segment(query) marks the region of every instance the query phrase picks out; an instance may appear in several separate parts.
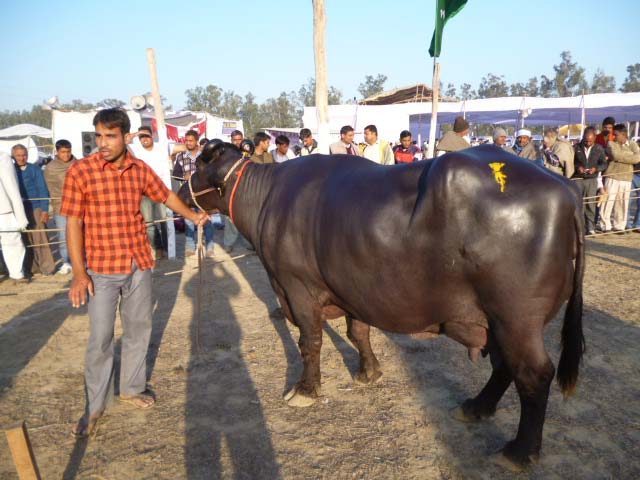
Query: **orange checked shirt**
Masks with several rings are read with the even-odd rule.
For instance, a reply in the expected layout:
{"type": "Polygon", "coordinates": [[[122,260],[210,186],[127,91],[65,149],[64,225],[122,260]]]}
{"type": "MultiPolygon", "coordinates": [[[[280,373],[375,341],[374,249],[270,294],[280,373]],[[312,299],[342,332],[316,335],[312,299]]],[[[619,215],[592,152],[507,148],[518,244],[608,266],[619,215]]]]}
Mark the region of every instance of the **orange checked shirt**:
{"type": "Polygon", "coordinates": [[[76,162],[69,168],[65,178],[62,197],[61,215],[80,219],[84,222],[84,245],[88,268],[99,274],[119,274],[131,272],[133,259],[140,270],[152,268],[154,263],[143,217],[140,211],[141,200],[144,195],[157,202],[164,203],[167,199],[170,192],[161,180],[148,165],[127,152],[122,169],[118,169],[114,164],[106,161],[97,153],[76,162]]]}

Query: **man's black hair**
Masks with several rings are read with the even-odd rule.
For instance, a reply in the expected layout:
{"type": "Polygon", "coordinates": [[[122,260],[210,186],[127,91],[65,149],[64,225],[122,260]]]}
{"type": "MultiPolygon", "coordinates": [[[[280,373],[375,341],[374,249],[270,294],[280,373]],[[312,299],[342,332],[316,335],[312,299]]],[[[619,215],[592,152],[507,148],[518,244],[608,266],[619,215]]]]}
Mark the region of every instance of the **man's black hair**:
{"type": "Polygon", "coordinates": [[[627,129],[626,125],[622,123],[619,123],[614,125],[613,130],[615,132],[622,132],[627,133],[627,129]]]}
{"type": "Polygon", "coordinates": [[[138,132],[147,131],[151,137],[152,135],[153,137],[153,132],[151,127],[147,125],[143,125],[138,128],[138,132]]]}
{"type": "Polygon", "coordinates": [[[407,130],[403,130],[400,134],[400,139],[405,139],[403,138],[411,137],[412,136],[411,132],[407,130]]]}
{"type": "Polygon", "coordinates": [[[340,135],[344,135],[350,132],[352,132],[355,130],[349,125],[344,125],[340,130],[340,135]]]}
{"type": "Polygon", "coordinates": [[[364,130],[367,131],[367,130],[374,134],[378,135],[378,131],[376,126],[372,124],[365,127],[364,130]]]}
{"type": "Polygon", "coordinates": [[[604,119],[602,123],[603,127],[606,125],[615,125],[616,123],[615,118],[610,116],[609,116],[605,118],[604,119]]]}
{"type": "Polygon", "coordinates": [[[190,129],[185,134],[185,139],[187,136],[191,136],[194,137],[197,141],[199,138],[199,134],[196,130],[190,129]]]}
{"type": "Polygon", "coordinates": [[[303,128],[302,130],[301,128],[299,135],[301,139],[303,139],[308,138],[312,136],[312,134],[311,130],[307,128],[303,128]]]}
{"type": "Polygon", "coordinates": [[[239,135],[244,138],[244,136],[242,132],[236,129],[237,130],[233,130],[230,135],[231,138],[239,135]]]}
{"type": "Polygon", "coordinates": [[[583,134],[583,138],[584,138],[590,133],[596,135],[596,130],[594,126],[587,126],[584,131],[583,134]]]}
{"type": "Polygon", "coordinates": [[[71,142],[65,139],[61,139],[57,141],[56,140],[55,147],[56,151],[57,151],[63,148],[67,148],[71,149],[73,147],[72,146],[71,142]]]}
{"type": "Polygon", "coordinates": [[[288,137],[284,135],[280,135],[276,137],[275,142],[276,145],[289,145],[290,143],[290,141],[288,137]]]}
{"type": "Polygon", "coordinates": [[[260,142],[262,142],[266,140],[270,140],[270,136],[263,132],[257,132],[254,137],[253,143],[257,146],[260,142]]]}
{"type": "Polygon", "coordinates": [[[127,114],[122,108],[110,108],[98,111],[94,117],[93,122],[94,127],[100,124],[109,129],[119,128],[124,135],[130,133],[131,123],[127,114]]]}

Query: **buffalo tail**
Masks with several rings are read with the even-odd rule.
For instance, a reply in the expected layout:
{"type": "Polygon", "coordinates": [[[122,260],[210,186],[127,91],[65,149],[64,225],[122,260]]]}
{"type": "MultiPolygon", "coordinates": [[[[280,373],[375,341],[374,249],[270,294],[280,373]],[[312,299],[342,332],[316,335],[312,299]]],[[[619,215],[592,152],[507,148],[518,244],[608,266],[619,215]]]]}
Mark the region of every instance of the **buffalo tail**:
{"type": "Polygon", "coordinates": [[[576,208],[574,215],[574,222],[577,239],[577,247],[573,285],[573,290],[566,308],[561,337],[562,349],[557,372],[557,380],[566,401],[575,391],[577,383],[580,363],[585,349],[585,342],[582,325],[583,303],[583,282],[585,266],[585,252],[584,229],[582,212],[580,208],[576,208]]]}

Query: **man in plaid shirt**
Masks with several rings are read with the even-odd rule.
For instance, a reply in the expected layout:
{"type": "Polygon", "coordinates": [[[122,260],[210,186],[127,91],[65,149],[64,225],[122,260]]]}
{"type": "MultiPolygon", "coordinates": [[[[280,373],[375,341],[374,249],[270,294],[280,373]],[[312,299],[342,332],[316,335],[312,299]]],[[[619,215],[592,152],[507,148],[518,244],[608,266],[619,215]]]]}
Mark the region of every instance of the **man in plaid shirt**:
{"type": "MultiPolygon", "coordinates": [[[[185,134],[185,143],[186,151],[178,154],[174,165],[173,176],[183,178],[186,182],[197,169],[197,158],[200,153],[199,142],[198,144],[199,134],[194,130],[188,130],[185,134]]],[[[194,223],[185,217],[185,256],[191,256],[195,254],[196,229],[194,223]]],[[[207,256],[213,256],[214,250],[214,230],[212,222],[208,222],[203,227],[206,246],[207,256]]]]}
{"type": "Polygon", "coordinates": [[[151,270],[153,263],[150,245],[140,208],[142,196],[146,196],[200,225],[208,220],[206,213],[194,213],[169,189],[148,165],[132,156],[126,148],[130,135],[130,122],[126,113],[119,109],[106,109],[98,112],[93,121],[99,152],[77,162],[69,168],[65,178],[62,197],[61,215],[67,216],[67,242],[73,269],[73,278],[69,296],[73,306],[77,308],[85,303],[89,292],[88,310],[90,322],[90,335],[87,347],[85,373],[86,405],[85,412],[72,432],[78,437],[85,437],[91,433],[110,400],[113,392],[114,370],[114,326],[118,304],[123,327],[120,381],[120,399],[139,408],[151,408],[155,402],[153,394],[146,390],[146,357],[151,331],[152,298],[151,289],[151,270]]]}

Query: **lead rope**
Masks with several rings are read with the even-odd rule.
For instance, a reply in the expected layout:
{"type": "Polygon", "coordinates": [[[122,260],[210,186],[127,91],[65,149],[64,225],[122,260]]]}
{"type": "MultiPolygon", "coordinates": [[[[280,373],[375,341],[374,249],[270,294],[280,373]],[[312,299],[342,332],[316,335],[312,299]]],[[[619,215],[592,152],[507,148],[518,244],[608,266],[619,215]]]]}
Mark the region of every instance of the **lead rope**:
{"type": "Polygon", "coordinates": [[[201,354],[201,304],[202,296],[203,274],[203,262],[205,255],[205,251],[206,247],[203,243],[203,235],[204,225],[198,226],[197,235],[197,242],[196,251],[198,263],[198,274],[199,278],[197,290],[196,320],[197,353],[201,354]]]}

